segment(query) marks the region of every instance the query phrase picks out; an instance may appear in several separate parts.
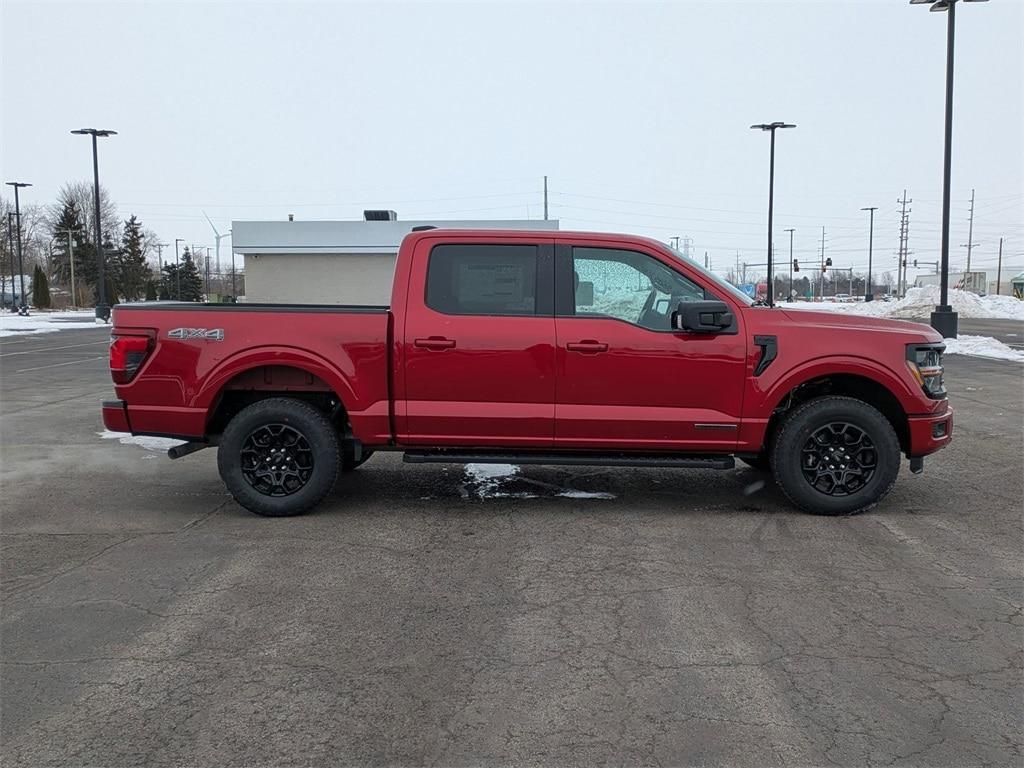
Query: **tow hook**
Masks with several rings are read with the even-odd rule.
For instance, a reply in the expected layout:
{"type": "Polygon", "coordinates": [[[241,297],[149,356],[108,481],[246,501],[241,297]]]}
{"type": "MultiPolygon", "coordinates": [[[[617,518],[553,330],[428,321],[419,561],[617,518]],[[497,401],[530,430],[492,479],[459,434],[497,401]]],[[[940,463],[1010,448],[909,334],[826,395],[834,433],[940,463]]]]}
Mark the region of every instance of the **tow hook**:
{"type": "Polygon", "coordinates": [[[206,448],[210,447],[211,444],[207,442],[187,442],[167,449],[167,454],[170,459],[178,459],[206,448]]]}
{"type": "Polygon", "coordinates": [[[924,468],[924,457],[911,457],[909,464],[911,472],[915,474],[919,474],[923,472],[924,468]]]}

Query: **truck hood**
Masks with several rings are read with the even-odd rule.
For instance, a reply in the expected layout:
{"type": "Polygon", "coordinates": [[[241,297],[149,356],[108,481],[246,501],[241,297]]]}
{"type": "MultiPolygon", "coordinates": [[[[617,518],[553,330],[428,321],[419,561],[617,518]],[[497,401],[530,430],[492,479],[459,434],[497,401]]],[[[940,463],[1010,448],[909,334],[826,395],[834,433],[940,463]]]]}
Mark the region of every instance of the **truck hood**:
{"type": "Polygon", "coordinates": [[[814,327],[860,330],[884,331],[918,336],[928,342],[941,342],[943,337],[928,325],[909,321],[871,317],[845,313],[821,311],[790,310],[782,309],[783,314],[796,325],[803,327],[816,326],[814,327]]]}

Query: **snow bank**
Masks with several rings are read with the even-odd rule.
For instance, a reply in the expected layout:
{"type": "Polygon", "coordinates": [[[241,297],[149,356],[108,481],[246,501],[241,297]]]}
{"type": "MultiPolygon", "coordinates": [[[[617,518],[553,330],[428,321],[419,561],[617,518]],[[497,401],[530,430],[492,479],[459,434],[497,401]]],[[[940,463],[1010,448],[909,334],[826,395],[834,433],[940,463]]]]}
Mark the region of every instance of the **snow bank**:
{"type": "Polygon", "coordinates": [[[1013,361],[1024,362],[1024,351],[1015,350],[997,339],[990,337],[966,335],[960,335],[957,339],[948,338],[944,340],[946,346],[945,355],[953,354],[966,355],[1013,361]]]}
{"type": "MultiPolygon", "coordinates": [[[[787,309],[796,309],[839,312],[865,316],[904,319],[927,319],[940,300],[940,288],[935,286],[908,289],[905,299],[894,302],[879,301],[842,303],[822,302],[786,302],[779,305],[787,309]]],[[[948,291],[949,302],[953,309],[962,318],[991,319],[1011,319],[1024,321],[1024,302],[1013,297],[993,295],[982,297],[966,291],[952,289],[948,291]]]]}
{"type": "Polygon", "coordinates": [[[56,332],[63,330],[97,328],[94,310],[54,312],[45,312],[30,310],[32,314],[27,317],[12,314],[5,310],[0,316],[0,337],[56,332]]]}

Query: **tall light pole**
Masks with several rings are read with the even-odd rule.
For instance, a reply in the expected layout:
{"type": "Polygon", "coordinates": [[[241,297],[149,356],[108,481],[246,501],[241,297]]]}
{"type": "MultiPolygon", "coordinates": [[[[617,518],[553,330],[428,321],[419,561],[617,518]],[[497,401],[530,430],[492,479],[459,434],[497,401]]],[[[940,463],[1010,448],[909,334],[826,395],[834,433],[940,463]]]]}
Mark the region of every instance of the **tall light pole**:
{"type": "Polygon", "coordinates": [[[789,295],[787,298],[788,301],[792,301],[794,284],[793,283],[793,268],[794,264],[793,257],[793,235],[796,229],[792,228],[788,228],[783,231],[789,232],[790,238],[789,261],[789,295]]]}
{"type": "MultiPolygon", "coordinates": [[[[946,338],[956,338],[958,325],[957,315],[948,304],[950,203],[950,194],[954,65],[955,14],[956,0],[910,0],[910,4],[927,4],[931,6],[930,11],[948,11],[947,29],[944,158],[942,227],[941,232],[941,253],[940,303],[931,314],[931,326],[946,338]]],[[[969,2],[983,2],[988,0],[965,0],[969,2]]]]}
{"type": "Polygon", "coordinates": [[[870,212],[869,239],[869,257],[867,279],[865,294],[865,302],[869,302],[873,300],[872,280],[873,233],[873,222],[874,212],[878,207],[864,207],[859,210],[870,212]]]}
{"type": "Polygon", "coordinates": [[[25,299],[24,273],[22,251],[21,224],[20,213],[19,190],[21,188],[32,186],[31,183],[13,181],[5,183],[14,188],[16,225],[16,240],[17,246],[18,268],[20,275],[20,302],[18,314],[25,316],[29,314],[25,299]]]}
{"type": "Polygon", "coordinates": [[[768,306],[773,306],[773,266],[772,243],[773,209],[774,170],[775,148],[775,131],[780,128],[794,128],[796,124],[787,124],[783,122],[774,122],[769,124],[760,124],[752,125],[750,129],[759,129],[763,131],[769,131],[771,135],[770,148],[770,168],[769,191],[768,220],[768,239],[767,284],[767,293],[766,297],[768,306]]]}
{"type": "Polygon", "coordinates": [[[70,131],[76,135],[90,135],[92,139],[93,167],[94,171],[94,204],[95,244],[98,262],[98,301],[95,312],[96,319],[108,323],[110,319],[110,308],[107,302],[105,272],[105,255],[102,243],[99,176],[98,171],[98,159],[97,138],[117,135],[116,131],[103,129],[87,128],[70,131]]]}

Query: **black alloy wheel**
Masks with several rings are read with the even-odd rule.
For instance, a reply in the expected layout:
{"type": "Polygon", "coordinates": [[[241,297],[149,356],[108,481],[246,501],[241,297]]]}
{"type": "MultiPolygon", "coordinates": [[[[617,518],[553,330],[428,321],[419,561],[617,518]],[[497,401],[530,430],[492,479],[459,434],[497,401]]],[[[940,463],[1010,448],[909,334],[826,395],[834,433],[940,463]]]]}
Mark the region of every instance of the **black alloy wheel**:
{"type": "Polygon", "coordinates": [[[287,424],[271,423],[257,428],[246,437],[241,448],[242,475],[251,486],[263,495],[275,497],[291,495],[305,486],[312,475],[314,467],[313,453],[309,441],[301,431],[287,424]]]}
{"type": "Polygon", "coordinates": [[[877,467],[877,452],[868,434],[858,426],[847,422],[830,422],[814,432],[804,444],[801,454],[801,468],[803,476],[811,486],[820,492],[830,496],[848,496],[864,488],[873,476],[877,467]]]}
{"type": "Polygon", "coordinates": [[[332,489],[340,469],[341,455],[337,430],[325,414],[308,402],[288,397],[273,397],[251,404],[235,415],[227,425],[219,441],[217,463],[222,479],[236,501],[250,511],[263,516],[283,516],[300,514],[317,505],[332,489]]]}
{"type": "Polygon", "coordinates": [[[901,463],[901,446],[893,425],[880,411],[868,403],[851,397],[834,395],[815,398],[799,404],[786,414],[771,441],[771,467],[778,486],[793,503],[809,512],[827,515],[841,515],[863,511],[873,506],[890,491],[896,480],[901,463]]]}

